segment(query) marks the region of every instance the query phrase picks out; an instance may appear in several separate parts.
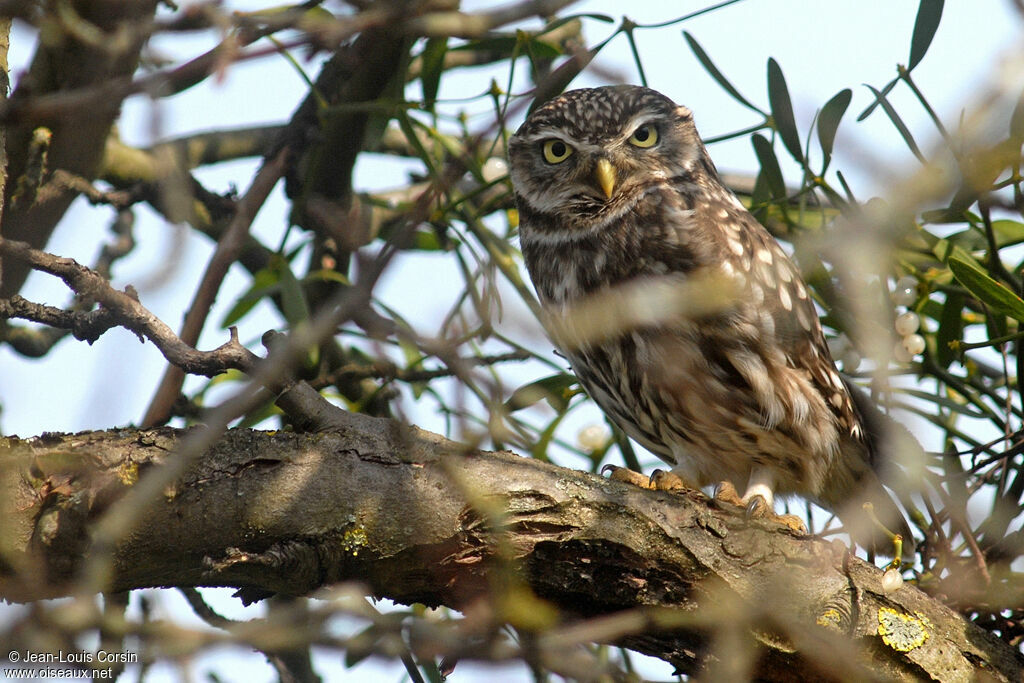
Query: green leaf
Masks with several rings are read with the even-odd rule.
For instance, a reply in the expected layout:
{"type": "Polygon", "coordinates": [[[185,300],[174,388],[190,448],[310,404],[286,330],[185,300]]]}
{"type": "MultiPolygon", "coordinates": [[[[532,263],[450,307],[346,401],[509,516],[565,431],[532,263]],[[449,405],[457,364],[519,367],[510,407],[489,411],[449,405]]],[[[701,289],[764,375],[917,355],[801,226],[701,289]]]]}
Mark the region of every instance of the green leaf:
{"type": "Polygon", "coordinates": [[[1024,301],[1006,287],[988,275],[973,259],[967,260],[953,255],[949,260],[948,264],[957,280],[981,301],[995,309],[1019,321],[1024,322],[1024,301]]]}
{"type": "Polygon", "coordinates": [[[605,14],[595,13],[582,13],[565,16],[554,20],[545,26],[537,35],[543,35],[551,32],[572,21],[576,21],[583,18],[590,19],[604,23],[613,23],[617,20],[611,16],[605,14]]]}
{"type": "Polygon", "coordinates": [[[761,168],[761,173],[773,198],[777,200],[785,199],[787,194],[784,180],[779,163],[772,145],[769,140],[760,134],[756,133],[750,137],[761,168]]]}
{"type": "Polygon", "coordinates": [[[740,94],[739,92],[718,69],[711,60],[707,54],[689,32],[684,31],[683,34],[691,49],[704,68],[713,79],[728,93],[737,101],[748,108],[764,115],[766,114],[740,94]]]}
{"type": "Polygon", "coordinates": [[[822,173],[829,166],[835,138],[839,124],[852,99],[852,90],[844,89],[831,98],[823,107],[818,118],[818,138],[824,156],[824,160],[822,173]]]}
{"type": "Polygon", "coordinates": [[[867,87],[874,93],[877,99],[907,145],[910,150],[921,163],[927,163],[911,133],[884,94],[880,92],[869,84],[867,87]]]}
{"type": "Polygon", "coordinates": [[[546,400],[554,410],[560,413],[565,411],[569,400],[575,393],[574,388],[578,382],[575,376],[565,373],[558,373],[524,385],[515,390],[512,395],[505,403],[505,407],[510,413],[533,405],[542,400],[546,400]]]}
{"type": "Polygon", "coordinates": [[[442,244],[437,232],[432,230],[418,230],[413,233],[410,247],[411,249],[427,251],[440,251],[446,248],[442,244]]]}
{"type": "MultiPolygon", "coordinates": [[[[1024,243],[1024,223],[1008,219],[999,219],[992,222],[992,227],[995,238],[996,244],[999,249],[1024,243]]],[[[958,246],[969,252],[988,249],[988,241],[983,231],[975,226],[949,236],[947,239],[958,246]]]]}
{"type": "Polygon", "coordinates": [[[1010,123],[1010,135],[1013,140],[1018,141],[1024,140],[1024,92],[1023,90],[1012,112],[1010,123]]]}
{"type": "Polygon", "coordinates": [[[472,41],[451,48],[452,51],[479,51],[485,53],[492,53],[508,58],[520,54],[517,50],[527,52],[537,59],[553,59],[561,54],[561,50],[555,45],[521,31],[518,35],[513,35],[493,37],[472,41]]]}
{"type": "Polygon", "coordinates": [[[775,128],[778,132],[787,150],[798,161],[803,161],[799,132],[796,125],[791,100],[783,73],[777,62],[773,58],[769,58],[767,72],[769,101],[775,128]]]}
{"type": "Polygon", "coordinates": [[[876,93],[876,99],[855,119],[859,122],[865,120],[881,102],[883,97],[888,95],[888,94],[901,79],[897,78],[892,80],[881,90],[881,94],[876,93]]]}
{"type": "Polygon", "coordinates": [[[249,289],[240,297],[222,320],[221,325],[224,329],[235,324],[251,311],[263,298],[277,291],[277,285],[280,278],[278,272],[271,268],[264,268],[254,274],[249,289]]]}
{"type": "Polygon", "coordinates": [[[916,17],[911,40],[911,47],[908,65],[908,71],[912,71],[921,61],[925,55],[934,37],[940,22],[944,5],[944,0],[921,0],[916,17]]]}
{"type": "Polygon", "coordinates": [[[447,51],[447,37],[433,38],[428,40],[420,56],[421,62],[421,79],[424,103],[424,107],[429,111],[433,111],[436,101],[440,79],[444,69],[444,62],[447,51]]]}
{"type": "Polygon", "coordinates": [[[900,393],[920,399],[923,401],[944,407],[950,410],[974,419],[983,419],[985,414],[974,409],[970,404],[959,402],[947,397],[924,391],[912,389],[900,389],[900,393]]]}
{"type": "Polygon", "coordinates": [[[936,335],[936,359],[941,367],[948,367],[958,356],[950,346],[950,342],[958,342],[962,340],[964,327],[963,320],[963,310],[967,298],[956,292],[949,292],[941,312],[936,335]]]}
{"type": "Polygon", "coordinates": [[[350,279],[344,274],[332,269],[319,269],[310,272],[303,280],[303,282],[330,282],[347,286],[351,285],[350,279]]]}
{"type": "Polygon", "coordinates": [[[277,259],[278,263],[276,265],[280,276],[282,311],[289,324],[293,327],[309,319],[310,314],[304,291],[300,283],[291,270],[290,264],[282,259],[277,259]]]}

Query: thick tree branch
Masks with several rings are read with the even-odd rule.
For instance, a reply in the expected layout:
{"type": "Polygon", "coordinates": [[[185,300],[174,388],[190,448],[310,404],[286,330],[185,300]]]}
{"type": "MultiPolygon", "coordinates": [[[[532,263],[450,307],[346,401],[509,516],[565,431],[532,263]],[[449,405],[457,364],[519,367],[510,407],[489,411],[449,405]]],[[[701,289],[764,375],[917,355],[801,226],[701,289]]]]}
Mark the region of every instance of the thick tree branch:
{"type": "MultiPolygon", "coordinates": [[[[128,76],[134,71],[157,4],[156,0],[107,0],[103,2],[72,2],[54,23],[63,32],[40,43],[28,73],[7,102],[0,102],[4,110],[37,97],[50,96],[60,99],[69,92],[128,76]]],[[[0,231],[7,238],[27,242],[31,247],[42,248],[77,192],[58,186],[33,200],[16,201],[19,181],[30,169],[32,143],[37,131],[45,127],[50,134],[45,168],[40,169],[40,182],[46,182],[49,170],[60,169],[88,179],[94,178],[101,160],[108,133],[120,110],[121,98],[109,98],[94,105],[85,116],[60,114],[33,117],[6,123],[9,181],[2,196],[3,210],[0,231]]],[[[29,271],[23,262],[5,263],[0,289],[0,297],[7,297],[19,291],[29,271]]]]}
{"type": "MultiPolygon", "coordinates": [[[[677,495],[645,490],[506,453],[472,452],[439,436],[387,420],[341,413],[313,421],[333,430],[308,434],[229,431],[145,512],[134,533],[117,545],[109,589],[119,591],[149,586],[234,586],[252,598],[272,592],[299,596],[336,581],[359,580],[378,596],[478,612],[487,603],[499,619],[526,620],[500,607],[502,594],[522,580],[542,599],[558,608],[563,625],[538,631],[534,648],[550,653],[577,642],[612,641],[665,659],[684,671],[722,666],[723,645],[733,637],[754,645],[758,656],[749,660],[754,676],[770,680],[814,680],[841,675],[845,680],[869,675],[902,679],[967,680],[984,672],[994,680],[1020,680],[1022,661],[1010,648],[910,585],[888,594],[880,588],[881,571],[847,554],[839,544],[801,537],[744,518],[742,511],[717,509],[698,491],[677,495]]],[[[26,601],[73,593],[79,571],[90,556],[91,524],[152,468],[173,457],[187,432],[162,429],[97,432],[0,441],[0,497],[4,522],[0,539],[0,596],[26,601]]]]}

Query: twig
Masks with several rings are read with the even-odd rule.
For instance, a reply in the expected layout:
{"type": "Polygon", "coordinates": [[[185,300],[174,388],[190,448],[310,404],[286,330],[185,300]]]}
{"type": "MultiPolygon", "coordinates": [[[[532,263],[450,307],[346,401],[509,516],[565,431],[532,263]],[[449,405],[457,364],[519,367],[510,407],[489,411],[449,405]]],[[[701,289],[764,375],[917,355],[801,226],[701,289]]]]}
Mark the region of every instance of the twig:
{"type": "MultiPolygon", "coordinates": [[[[32,268],[59,277],[76,293],[99,303],[115,318],[117,324],[152,342],[170,362],[189,373],[213,377],[230,368],[248,370],[256,364],[258,357],[239,343],[236,330],[232,328],[229,341],[212,351],[200,351],[185,343],[164,323],[141,304],[134,289],[129,286],[124,292],[116,290],[99,274],[71,259],[58,257],[32,248],[27,243],[0,238],[0,255],[22,260],[32,268]]],[[[56,322],[81,322],[90,320],[78,314],[71,316],[57,314],[59,309],[44,306],[20,304],[12,297],[7,304],[25,312],[48,318],[56,322]]],[[[95,316],[102,321],[103,314],[95,316]]]]}
{"type": "MultiPolygon", "coordinates": [[[[194,345],[197,341],[230,266],[237,258],[248,236],[250,227],[257,213],[284,172],[289,151],[286,147],[261,167],[257,173],[246,195],[238,202],[235,215],[219,241],[189,308],[179,336],[187,344],[194,345]]],[[[164,423],[171,415],[172,407],[180,392],[185,376],[182,369],[172,364],[166,371],[142,420],[142,425],[151,426],[164,423]]]]}
{"type": "Polygon", "coordinates": [[[202,596],[196,588],[188,587],[180,587],[179,590],[190,606],[196,615],[209,625],[217,628],[226,629],[239,622],[223,616],[208,605],[202,596]]]}

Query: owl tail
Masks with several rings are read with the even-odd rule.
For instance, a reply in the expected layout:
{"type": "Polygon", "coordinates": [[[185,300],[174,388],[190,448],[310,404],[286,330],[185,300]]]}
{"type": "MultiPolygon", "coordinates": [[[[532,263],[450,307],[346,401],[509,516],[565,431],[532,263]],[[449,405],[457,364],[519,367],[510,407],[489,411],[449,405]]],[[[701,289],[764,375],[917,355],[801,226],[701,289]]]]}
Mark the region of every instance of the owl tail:
{"type": "Polygon", "coordinates": [[[885,486],[906,490],[909,478],[906,474],[924,466],[924,450],[907,429],[880,410],[865,392],[847,382],[847,386],[865,431],[865,443],[851,439],[843,443],[841,455],[829,482],[821,496],[823,503],[837,514],[856,543],[884,555],[893,556],[893,544],[879,524],[903,537],[903,553],[905,557],[913,556],[915,543],[911,530],[901,509],[885,486]],[[870,503],[874,517],[864,510],[864,503],[870,503]]]}

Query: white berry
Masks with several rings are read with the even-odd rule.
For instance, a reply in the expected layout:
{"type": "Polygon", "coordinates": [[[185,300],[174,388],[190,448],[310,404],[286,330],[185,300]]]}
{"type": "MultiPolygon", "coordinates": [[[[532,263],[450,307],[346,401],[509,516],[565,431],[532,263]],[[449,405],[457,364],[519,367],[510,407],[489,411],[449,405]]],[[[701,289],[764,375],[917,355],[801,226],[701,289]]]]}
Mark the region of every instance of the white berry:
{"type": "Polygon", "coordinates": [[[884,594],[890,594],[895,592],[903,586],[904,581],[898,570],[890,567],[889,569],[886,569],[881,580],[881,587],[884,594]]]}
{"type": "Polygon", "coordinates": [[[595,451],[605,446],[610,438],[609,430],[603,425],[594,424],[585,427],[580,430],[577,435],[577,443],[583,449],[589,451],[595,451]]]}
{"type": "Polygon", "coordinates": [[[892,296],[894,301],[897,305],[910,306],[916,302],[917,298],[917,280],[911,276],[902,276],[896,283],[894,291],[892,296]]]}
{"type": "Polygon", "coordinates": [[[847,346],[840,355],[839,359],[842,363],[844,372],[849,373],[855,372],[860,366],[862,358],[857,349],[852,346],[847,346]]]}
{"type": "Polygon", "coordinates": [[[490,183],[498,180],[507,175],[508,169],[506,161],[498,157],[490,157],[483,165],[481,169],[481,176],[485,182],[490,183]]]}
{"type": "Polygon", "coordinates": [[[910,363],[913,359],[913,355],[905,347],[901,341],[896,343],[893,349],[893,357],[896,362],[901,363],[910,363]]]}
{"type": "Polygon", "coordinates": [[[904,337],[901,343],[902,347],[910,354],[913,356],[922,353],[925,349],[926,344],[924,337],[919,334],[911,334],[904,337]]]}
{"type": "Polygon", "coordinates": [[[920,326],[920,318],[918,314],[912,311],[908,311],[898,316],[895,320],[895,331],[901,336],[911,335],[917,332],[920,326]]]}

